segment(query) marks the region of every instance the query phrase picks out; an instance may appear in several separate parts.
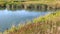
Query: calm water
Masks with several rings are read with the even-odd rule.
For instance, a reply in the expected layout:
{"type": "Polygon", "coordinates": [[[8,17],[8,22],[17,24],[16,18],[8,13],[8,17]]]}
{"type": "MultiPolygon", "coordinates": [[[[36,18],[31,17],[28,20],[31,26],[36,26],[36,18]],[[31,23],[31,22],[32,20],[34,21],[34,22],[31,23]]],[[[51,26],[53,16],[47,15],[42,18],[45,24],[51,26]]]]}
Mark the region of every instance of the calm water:
{"type": "Polygon", "coordinates": [[[0,10],[0,30],[1,32],[7,29],[8,28],[10,28],[14,23],[14,25],[18,25],[20,23],[25,23],[25,21],[32,20],[35,18],[40,17],[38,16],[43,16],[51,12],[47,11],[44,12],[40,11],[35,11],[23,10],[15,10],[15,11],[4,9],[6,10],[0,10]]]}

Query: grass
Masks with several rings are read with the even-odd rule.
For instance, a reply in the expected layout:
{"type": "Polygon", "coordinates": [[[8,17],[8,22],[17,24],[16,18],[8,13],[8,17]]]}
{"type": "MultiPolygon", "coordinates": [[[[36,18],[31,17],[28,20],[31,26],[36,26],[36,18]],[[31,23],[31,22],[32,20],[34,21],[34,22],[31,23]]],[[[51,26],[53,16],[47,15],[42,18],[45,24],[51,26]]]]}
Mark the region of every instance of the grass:
{"type": "Polygon", "coordinates": [[[11,1],[11,0],[4,1],[2,0],[0,1],[0,5],[3,4],[7,3],[7,4],[11,3],[15,4],[14,3],[18,4],[23,3],[25,4],[26,3],[30,4],[28,3],[39,3],[44,4],[53,3],[51,2],[55,3],[57,1],[53,0],[54,1],[50,0],[33,0],[35,1],[31,0],[27,0],[26,2],[17,1],[19,2],[14,2],[14,0],[11,1]]]}
{"type": "MultiPolygon", "coordinates": [[[[17,27],[13,26],[12,28],[11,26],[11,29],[4,31],[3,34],[51,34],[49,33],[54,34],[60,34],[59,32],[60,30],[60,12],[59,11],[55,13],[52,13],[48,15],[34,19],[33,22],[27,23],[29,24],[24,24],[17,27]]],[[[8,4],[12,3],[11,4],[17,3],[15,4],[25,3],[29,3],[27,4],[32,3],[34,4],[35,3],[42,3],[42,4],[46,3],[44,4],[51,3],[55,4],[56,2],[55,0],[55,2],[51,0],[46,0],[48,1],[34,1],[22,2],[7,2],[8,4]]],[[[1,5],[5,3],[6,2],[0,2],[1,5]]],[[[2,34],[1,32],[0,34],[2,34]]]]}
{"type": "Polygon", "coordinates": [[[59,12],[52,13],[48,15],[34,19],[32,23],[30,22],[27,23],[29,24],[23,24],[17,27],[14,27],[14,26],[10,29],[5,31],[4,34],[51,34],[49,33],[54,34],[59,34],[60,28],[60,12],[58,11],[59,12]]]}
{"type": "Polygon", "coordinates": [[[59,2],[55,0],[29,0],[25,2],[17,1],[17,2],[13,0],[12,1],[10,0],[6,1],[0,1],[0,5],[2,6],[11,4],[13,5],[17,5],[24,4],[22,5],[26,4],[27,5],[34,4],[32,5],[37,4],[45,4],[54,8],[54,7],[58,6],[56,7],[60,7],[60,2],[59,4],[60,0],[59,2]]]}

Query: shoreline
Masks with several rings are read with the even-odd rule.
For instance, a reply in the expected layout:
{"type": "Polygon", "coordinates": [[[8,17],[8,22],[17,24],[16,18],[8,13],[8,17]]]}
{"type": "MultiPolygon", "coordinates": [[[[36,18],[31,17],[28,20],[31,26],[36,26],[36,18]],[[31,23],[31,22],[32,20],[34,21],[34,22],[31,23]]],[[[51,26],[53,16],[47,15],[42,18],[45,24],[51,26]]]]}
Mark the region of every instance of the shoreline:
{"type": "Polygon", "coordinates": [[[22,1],[17,2],[13,1],[8,1],[10,2],[1,2],[0,7],[4,7],[10,9],[8,8],[14,9],[12,8],[16,8],[29,9],[40,9],[38,10],[42,9],[47,10],[56,9],[54,10],[59,9],[60,9],[60,2],[58,1],[51,1],[53,2],[49,1],[30,1],[20,2],[22,1]]]}
{"type": "MultiPolygon", "coordinates": [[[[52,25],[52,27],[51,28],[55,26],[57,26],[58,27],[59,25],[57,25],[58,23],[57,23],[58,21],[60,21],[60,20],[56,20],[59,19],[60,16],[60,12],[52,13],[51,14],[44,17],[39,17],[39,18],[33,20],[33,23],[26,24],[21,26],[21,27],[19,26],[19,28],[14,27],[6,31],[5,31],[6,34],[17,34],[18,33],[18,34],[27,34],[28,33],[29,34],[29,32],[31,33],[32,31],[33,33],[38,33],[38,31],[42,31],[42,30],[47,31],[47,29],[49,29],[49,28],[52,25]],[[39,28],[39,30],[38,29],[35,29],[36,27],[39,28]],[[56,25],[52,25],[52,23],[56,25]],[[43,28],[43,29],[40,28],[43,28]],[[37,31],[37,32],[34,32],[37,31]],[[55,23],[55,22],[57,22],[55,23]],[[51,24],[49,25],[49,24],[51,24]],[[52,21],[52,22],[51,21],[52,21]],[[43,26],[42,26],[43,25],[43,26]],[[45,28],[46,28],[46,29],[45,28]],[[41,30],[40,29],[41,29],[41,30]],[[45,30],[44,30],[45,29],[45,30]]],[[[54,32],[55,34],[56,32],[54,32]]],[[[41,32],[44,33],[44,32],[41,32]]],[[[56,28],[56,27],[55,28],[56,28]]],[[[55,29],[54,29],[55,30],[55,29]]],[[[49,33],[49,32],[48,33],[49,33]]],[[[52,32],[53,33],[53,32],[52,32]]],[[[47,33],[46,34],[47,34],[47,33]]]]}

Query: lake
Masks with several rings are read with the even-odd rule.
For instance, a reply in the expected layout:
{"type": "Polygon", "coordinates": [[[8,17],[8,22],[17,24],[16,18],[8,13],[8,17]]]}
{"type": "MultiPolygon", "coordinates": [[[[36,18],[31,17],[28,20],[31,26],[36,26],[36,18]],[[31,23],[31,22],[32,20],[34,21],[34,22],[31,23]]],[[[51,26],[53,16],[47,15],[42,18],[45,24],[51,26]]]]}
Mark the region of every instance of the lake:
{"type": "Polygon", "coordinates": [[[4,10],[0,10],[0,32],[2,32],[8,28],[9,28],[13,25],[17,25],[21,23],[26,23],[27,21],[31,21],[35,18],[40,17],[38,16],[43,16],[47,14],[51,13],[51,11],[41,11],[29,10],[12,10],[2,9],[4,10]]]}

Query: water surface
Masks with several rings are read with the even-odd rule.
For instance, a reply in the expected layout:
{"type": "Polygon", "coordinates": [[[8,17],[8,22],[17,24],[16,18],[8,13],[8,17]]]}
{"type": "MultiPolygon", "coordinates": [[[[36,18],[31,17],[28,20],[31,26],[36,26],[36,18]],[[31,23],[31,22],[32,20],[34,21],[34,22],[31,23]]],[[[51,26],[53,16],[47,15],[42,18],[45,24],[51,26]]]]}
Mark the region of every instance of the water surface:
{"type": "Polygon", "coordinates": [[[0,10],[0,31],[2,32],[8,28],[9,28],[13,25],[18,25],[20,23],[25,23],[27,21],[34,20],[32,19],[36,18],[40,16],[43,16],[50,13],[49,11],[36,11],[24,10],[14,10],[16,11],[11,10],[3,9],[5,10],[0,10]]]}

